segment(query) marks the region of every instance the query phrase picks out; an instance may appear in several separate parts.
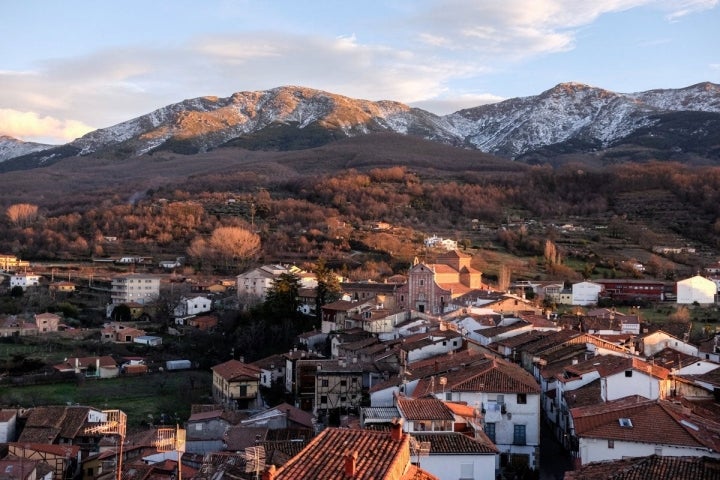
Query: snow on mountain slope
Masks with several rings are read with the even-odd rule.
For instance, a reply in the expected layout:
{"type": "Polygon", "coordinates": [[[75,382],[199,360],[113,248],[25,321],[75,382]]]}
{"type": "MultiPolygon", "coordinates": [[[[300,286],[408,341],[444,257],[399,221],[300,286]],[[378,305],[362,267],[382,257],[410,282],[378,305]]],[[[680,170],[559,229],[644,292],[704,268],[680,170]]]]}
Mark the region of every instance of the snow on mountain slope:
{"type": "Polygon", "coordinates": [[[31,153],[48,149],[54,147],[51,145],[29,142],[25,142],[9,136],[0,135],[0,162],[31,153]]]}
{"type": "MultiPolygon", "coordinates": [[[[318,129],[334,132],[326,138],[348,137],[388,131],[513,158],[541,148],[569,141],[586,149],[607,147],[641,129],[651,128],[659,122],[659,115],[670,112],[689,111],[720,113],[720,86],[708,82],[681,89],[654,90],[628,94],[617,93],[577,83],[562,83],[536,96],[516,98],[493,104],[462,110],[446,116],[440,116],[396,102],[359,100],[309,88],[289,86],[254,92],[238,92],[227,98],[206,97],[184,100],[114,126],[92,132],[60,149],[49,150],[57,158],[79,151],[81,155],[110,153],[117,157],[139,155],[163,148],[189,153],[211,150],[239,138],[255,137],[258,146],[275,131],[268,127],[284,125],[283,134],[317,134],[318,129]]],[[[15,154],[0,151],[0,159],[15,154]]]]}

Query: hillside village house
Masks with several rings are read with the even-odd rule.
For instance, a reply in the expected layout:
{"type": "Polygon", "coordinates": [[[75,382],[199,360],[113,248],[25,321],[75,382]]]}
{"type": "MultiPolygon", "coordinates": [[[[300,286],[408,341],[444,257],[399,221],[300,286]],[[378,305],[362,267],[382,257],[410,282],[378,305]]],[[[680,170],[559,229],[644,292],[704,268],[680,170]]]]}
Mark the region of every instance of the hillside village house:
{"type": "Polygon", "coordinates": [[[301,287],[308,288],[313,288],[317,286],[317,282],[314,275],[303,271],[295,266],[288,267],[281,265],[265,265],[240,274],[236,278],[238,299],[250,305],[263,302],[274,281],[282,274],[292,274],[297,275],[300,280],[301,287]]]}
{"type": "Polygon", "coordinates": [[[19,259],[14,255],[0,254],[0,271],[15,271],[19,269],[26,269],[30,267],[30,263],[27,261],[23,261],[19,259]]]}
{"type": "Polygon", "coordinates": [[[693,277],[678,281],[676,285],[677,298],[676,301],[679,304],[690,304],[697,303],[701,305],[716,304],[717,286],[713,281],[699,275],[693,277]]]}
{"type": "Polygon", "coordinates": [[[572,287],[572,305],[584,306],[597,304],[599,296],[603,289],[603,287],[600,283],[586,281],[573,284],[572,287]]]}
{"type": "Polygon", "coordinates": [[[55,314],[51,313],[43,313],[41,314],[34,314],[35,322],[38,328],[38,333],[57,332],[58,329],[61,317],[55,314]]]}
{"type": "Polygon", "coordinates": [[[717,439],[717,433],[720,429],[720,423],[706,418],[699,417],[680,405],[666,401],[649,400],[640,396],[630,396],[610,402],[573,409],[571,413],[574,422],[578,448],[576,462],[580,465],[601,461],[616,460],[628,457],[646,457],[651,455],[677,457],[702,457],[720,458],[720,443],[717,439]]]}
{"type": "Polygon", "coordinates": [[[211,311],[212,309],[212,301],[204,296],[198,295],[190,298],[186,297],[181,298],[176,307],[174,308],[173,313],[176,324],[184,324],[183,320],[194,315],[211,311]]]}
{"type": "Polygon", "coordinates": [[[216,402],[232,410],[241,410],[251,408],[258,408],[263,404],[259,391],[261,369],[234,359],[212,367],[213,377],[213,397],[216,402]]]}
{"type": "Polygon", "coordinates": [[[35,274],[29,273],[18,273],[10,276],[10,288],[16,287],[20,287],[24,290],[30,287],[40,286],[40,276],[35,274]]]}
{"type": "Polygon", "coordinates": [[[519,366],[497,358],[492,358],[476,365],[449,371],[441,376],[426,378],[419,381],[412,392],[412,397],[419,398],[430,393],[438,398],[479,408],[484,416],[485,433],[495,444],[500,452],[500,465],[524,465],[530,468],[537,468],[540,460],[537,456],[540,439],[540,388],[534,378],[519,366]]]}
{"type": "Polygon", "coordinates": [[[135,303],[143,305],[153,302],[159,298],[160,294],[160,277],[154,275],[150,275],[133,273],[117,276],[112,279],[111,290],[111,301],[113,306],[121,304],[135,303]]]}
{"type": "Polygon", "coordinates": [[[263,474],[263,480],[297,480],[302,479],[325,480],[351,479],[356,480],[437,480],[437,477],[412,464],[410,437],[402,431],[401,421],[392,425],[390,433],[356,429],[327,428],[307,444],[303,450],[278,469],[272,464],[263,474]]]}
{"type": "Polygon", "coordinates": [[[408,281],[398,289],[396,295],[396,303],[400,309],[415,310],[424,313],[439,315],[443,314],[447,306],[453,299],[467,294],[471,291],[482,289],[482,273],[470,266],[472,256],[456,251],[451,251],[438,255],[435,263],[426,263],[416,262],[408,272],[408,281]]]}

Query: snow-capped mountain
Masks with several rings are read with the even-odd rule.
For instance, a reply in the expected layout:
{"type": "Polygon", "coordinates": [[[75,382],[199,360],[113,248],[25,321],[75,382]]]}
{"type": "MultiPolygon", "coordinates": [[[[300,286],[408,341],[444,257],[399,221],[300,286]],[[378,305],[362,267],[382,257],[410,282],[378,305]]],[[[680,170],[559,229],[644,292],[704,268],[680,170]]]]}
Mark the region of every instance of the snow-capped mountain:
{"type": "Polygon", "coordinates": [[[54,147],[54,145],[43,144],[31,142],[25,142],[9,136],[0,135],[0,162],[16,157],[17,157],[31,153],[49,149],[54,147]]]}
{"type": "Polygon", "coordinates": [[[66,145],[19,158],[17,162],[39,166],[69,155],[95,155],[123,157],[167,150],[190,154],[232,145],[252,149],[296,149],[317,146],[337,139],[379,132],[391,132],[514,158],[556,145],[569,145],[575,149],[590,151],[617,145],[639,132],[652,136],[655,127],[696,135],[717,136],[720,123],[720,84],[704,83],[680,89],[656,90],[627,94],[617,93],[577,83],[563,83],[536,96],[512,99],[440,116],[396,102],[359,100],[308,88],[289,86],[255,92],[239,92],[227,98],[205,97],[186,100],[111,127],[94,131],[66,145]],[[703,128],[695,128],[692,121],[699,121],[697,116],[674,117],[673,112],[703,112],[703,128]]]}

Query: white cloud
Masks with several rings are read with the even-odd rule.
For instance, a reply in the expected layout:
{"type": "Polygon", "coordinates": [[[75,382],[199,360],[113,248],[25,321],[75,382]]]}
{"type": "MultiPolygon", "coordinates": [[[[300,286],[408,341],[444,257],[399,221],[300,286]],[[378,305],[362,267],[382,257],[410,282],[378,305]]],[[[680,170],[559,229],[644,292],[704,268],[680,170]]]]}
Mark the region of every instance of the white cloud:
{"type": "Polygon", "coordinates": [[[93,130],[93,128],[79,121],[71,120],[63,120],[46,116],[41,116],[34,112],[22,112],[10,109],[0,109],[0,133],[26,141],[55,144],[67,143],[93,130]]]}

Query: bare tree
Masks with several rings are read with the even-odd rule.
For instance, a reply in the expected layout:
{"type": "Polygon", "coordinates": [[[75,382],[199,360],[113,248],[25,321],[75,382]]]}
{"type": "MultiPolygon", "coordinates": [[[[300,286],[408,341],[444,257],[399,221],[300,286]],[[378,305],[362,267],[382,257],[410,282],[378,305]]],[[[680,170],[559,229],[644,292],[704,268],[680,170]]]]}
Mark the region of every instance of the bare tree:
{"type": "Polygon", "coordinates": [[[14,204],[7,208],[6,214],[11,222],[20,227],[24,227],[28,225],[37,218],[38,206],[36,205],[25,203],[14,204]]]}
{"type": "Polygon", "coordinates": [[[204,260],[210,260],[218,267],[227,270],[231,267],[240,267],[260,251],[261,244],[260,237],[255,233],[240,227],[217,227],[207,240],[200,237],[195,238],[188,249],[188,254],[200,262],[204,260]]]}

